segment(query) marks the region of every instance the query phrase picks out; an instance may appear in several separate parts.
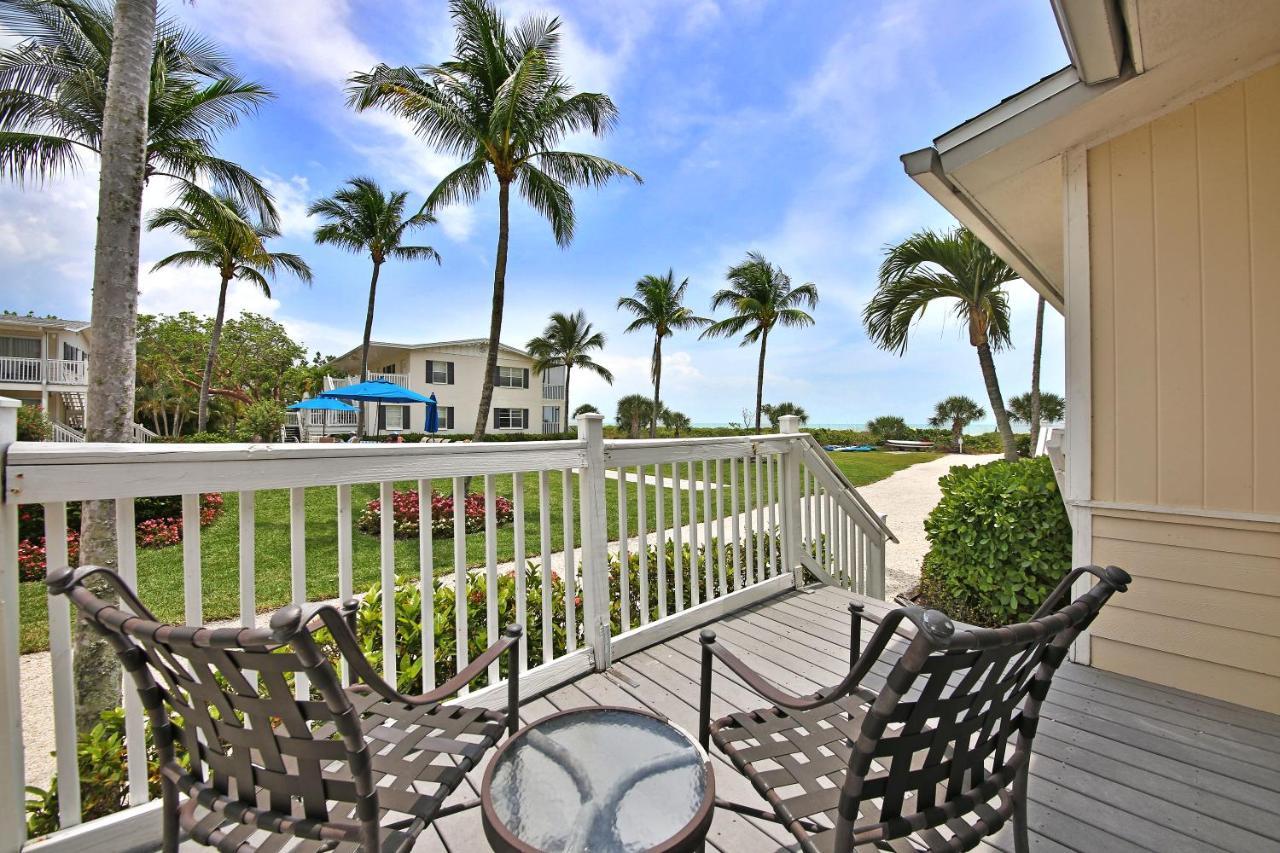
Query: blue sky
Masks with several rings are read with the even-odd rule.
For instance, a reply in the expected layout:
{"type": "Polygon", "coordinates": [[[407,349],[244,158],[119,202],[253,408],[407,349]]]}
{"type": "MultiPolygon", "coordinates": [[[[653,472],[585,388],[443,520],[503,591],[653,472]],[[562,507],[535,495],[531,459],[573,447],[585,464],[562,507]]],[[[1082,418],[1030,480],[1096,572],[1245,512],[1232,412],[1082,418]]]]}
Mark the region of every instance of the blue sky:
{"type": "MultiPolygon", "coordinates": [[[[646,181],[577,193],[578,233],[569,249],[557,248],[547,224],[521,204],[514,204],[504,342],[520,346],[541,328],[549,311],[582,309],[610,338],[601,359],[617,376],[614,386],[575,376],[574,399],[610,411],[618,395],[648,390],[648,336],[621,334],[627,320],[613,305],[643,274],[674,271],[691,279],[690,302],[704,312],[728,265],[758,249],[799,281],[814,281],[822,294],[815,328],[780,331],[770,341],[765,398],[800,402],[816,423],[852,423],[889,412],[922,422],[940,397],[963,392],[987,405],[976,356],[944,309],[929,312],[903,358],[874,349],[861,330],[860,312],[873,287],[882,247],[921,227],[947,227],[950,217],[905,176],[897,157],[1067,62],[1048,2],[1024,0],[832,2],[798,0],[521,0],[500,4],[510,18],[541,10],[564,19],[564,69],[579,89],[608,92],[620,108],[620,126],[607,139],[573,139],[566,146],[610,156],[638,171],[646,181]]],[[[286,232],[276,248],[303,253],[317,274],[310,288],[284,278],[269,298],[234,284],[230,307],[268,313],[314,349],[334,355],[358,344],[367,294],[368,260],[311,244],[305,204],[360,173],[421,199],[454,164],[416,140],[404,124],[384,114],[354,114],[344,107],[343,83],[350,72],[380,62],[418,64],[446,59],[452,42],[445,4],[437,0],[219,0],[170,9],[224,45],[245,76],[267,84],[279,98],[224,139],[221,151],[266,178],[280,201],[286,232]]],[[[94,163],[83,174],[26,190],[0,185],[0,308],[88,317],[96,186],[94,163]]],[[[486,335],[496,226],[496,200],[492,195],[467,208],[450,209],[420,238],[440,250],[444,264],[389,264],[380,283],[374,338],[410,342],[486,335]]],[[[736,421],[753,402],[757,350],[683,334],[665,345],[664,399],[699,423],[736,421]]],[[[179,245],[172,236],[149,234],[143,240],[142,310],[213,312],[217,290],[213,271],[145,269],[179,245]]],[[[1019,281],[1013,284],[1015,348],[997,358],[1006,397],[1028,388],[1035,295],[1019,281]]],[[[1047,312],[1044,388],[1062,392],[1062,319],[1047,312]]],[[[164,203],[166,187],[149,187],[148,204],[164,203]]]]}

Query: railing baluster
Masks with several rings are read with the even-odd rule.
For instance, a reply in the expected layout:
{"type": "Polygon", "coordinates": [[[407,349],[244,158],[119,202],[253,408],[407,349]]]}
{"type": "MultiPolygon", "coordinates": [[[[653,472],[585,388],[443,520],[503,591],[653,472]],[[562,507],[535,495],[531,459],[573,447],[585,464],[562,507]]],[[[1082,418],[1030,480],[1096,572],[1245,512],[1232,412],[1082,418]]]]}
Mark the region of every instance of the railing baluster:
{"type": "Polygon", "coordinates": [[[755,569],[756,535],[753,514],[753,498],[751,465],[749,457],[743,457],[742,462],[743,486],[743,512],[744,534],[743,546],[744,556],[744,578],[747,586],[754,584],[757,580],[755,569]]]}
{"type": "Polygon", "coordinates": [[[716,458],[714,465],[715,472],[716,534],[716,558],[719,584],[722,595],[728,594],[730,590],[728,583],[725,560],[726,556],[725,526],[723,493],[724,489],[722,460],[716,458]]]}
{"type": "Polygon", "coordinates": [[[711,601],[715,598],[714,579],[714,571],[712,547],[713,538],[712,515],[712,500],[710,486],[710,464],[709,460],[703,460],[701,481],[703,496],[702,530],[703,552],[703,572],[705,588],[705,601],[711,601]]]}
{"type": "Polygon", "coordinates": [[[394,482],[382,481],[379,485],[380,513],[380,573],[382,592],[382,620],[383,678],[393,687],[397,685],[398,652],[396,630],[396,596],[394,519],[394,482]]]}
{"type": "MultiPolygon", "coordinates": [[[[495,475],[487,473],[484,477],[484,496],[485,518],[484,531],[485,541],[486,589],[486,631],[485,648],[497,641],[500,632],[498,624],[498,592],[496,496],[495,475]]],[[[488,683],[493,684],[499,680],[500,664],[496,659],[488,666],[488,683]]]]}
{"type": "Polygon", "coordinates": [[[838,583],[843,574],[843,521],[842,514],[837,500],[833,500],[833,552],[834,556],[833,575],[838,583]]]}
{"type": "Polygon", "coordinates": [[[182,539],[184,582],[184,617],[187,624],[197,626],[203,624],[202,605],[201,538],[200,515],[200,494],[188,494],[182,496],[182,506],[183,526],[182,539]]]}
{"type": "Polygon", "coordinates": [[[574,652],[577,647],[576,629],[577,619],[575,600],[577,587],[576,568],[574,556],[574,473],[572,469],[563,469],[562,474],[562,507],[564,592],[566,627],[566,652],[574,652]]]}
{"type": "Polygon", "coordinates": [[[828,572],[833,572],[835,561],[834,538],[834,514],[833,510],[835,499],[829,490],[824,490],[824,503],[825,551],[827,562],[826,567],[828,572]]]}
{"type": "Polygon", "coordinates": [[[431,480],[419,479],[418,484],[419,564],[421,644],[423,689],[424,693],[435,686],[434,582],[433,501],[431,480]]]}
{"type": "MultiPolygon", "coordinates": [[[[468,602],[467,588],[468,574],[466,545],[465,488],[465,477],[454,477],[452,489],[453,497],[453,532],[454,558],[456,671],[460,673],[469,661],[468,602]]],[[[463,693],[467,692],[467,688],[463,688],[463,693]]]]}
{"type": "Polygon", "coordinates": [[[686,463],[688,491],[687,500],[688,518],[689,560],[689,579],[690,605],[694,606],[700,602],[699,580],[699,525],[697,515],[697,498],[696,487],[697,479],[694,462],[690,461],[686,463]]]}
{"type": "Polygon", "coordinates": [[[617,505],[619,548],[620,629],[624,632],[630,630],[631,619],[630,610],[630,592],[629,585],[630,573],[628,533],[627,476],[626,469],[619,467],[617,471],[617,505]]]}
{"type": "MultiPolygon", "coordinates": [[[[140,699],[130,674],[124,672],[122,680],[123,705],[125,712],[125,731],[130,805],[141,805],[149,801],[148,770],[146,757],[145,718],[140,699]]],[[[136,534],[120,536],[118,531],[136,531],[136,520],[134,500],[129,497],[115,500],[115,509],[117,537],[117,561],[121,577],[132,588],[137,590],[137,571],[136,534]]]]}
{"type": "Polygon", "coordinates": [[[683,551],[683,541],[681,513],[681,480],[679,468],[679,463],[673,462],[671,466],[672,474],[672,523],[673,545],[673,572],[675,599],[675,613],[684,610],[683,551]]]}
{"type": "Polygon", "coordinates": [[[768,526],[769,538],[768,537],[769,576],[774,577],[778,574],[777,555],[779,543],[778,493],[775,485],[779,466],[775,455],[771,454],[765,458],[766,468],[767,494],[768,526]]]}
{"type": "MultiPolygon", "coordinates": [[[[289,489],[290,529],[290,565],[292,602],[299,605],[305,604],[307,600],[306,580],[305,531],[305,487],[294,487],[289,489]]],[[[309,679],[302,672],[295,675],[295,695],[302,700],[309,697],[309,679]]],[[[390,503],[384,502],[384,508],[390,503]]]]}
{"type": "MultiPolygon", "coordinates": [[[[350,484],[339,484],[337,488],[337,549],[339,599],[344,602],[350,600],[354,595],[352,521],[352,488],[350,484]]],[[[344,684],[350,684],[349,664],[344,656],[341,661],[341,676],[344,684]]]]}
{"type": "Polygon", "coordinates": [[[757,580],[762,581],[767,577],[766,541],[769,537],[769,532],[765,522],[765,493],[762,467],[764,462],[760,456],[753,457],[755,485],[756,539],[757,580]]]}
{"type": "Polygon", "coordinates": [[[524,481],[522,472],[513,472],[512,477],[514,541],[514,566],[516,593],[516,623],[521,626],[522,631],[519,643],[519,668],[521,672],[528,670],[528,631],[527,598],[526,534],[524,481]]]}
{"type": "MultiPolygon", "coordinates": [[[[72,668],[71,606],[66,598],[46,593],[49,625],[49,641],[59,802],[58,809],[61,826],[65,828],[81,823],[81,797],[78,762],[75,705],[75,689],[72,668]]],[[[47,570],[56,570],[68,565],[67,527],[66,503],[44,503],[44,518],[47,570]]]]}
{"type": "Polygon", "coordinates": [[[539,523],[541,560],[540,569],[541,596],[542,662],[548,664],[554,657],[553,632],[552,627],[553,611],[552,602],[553,596],[551,550],[551,515],[549,477],[549,472],[541,469],[538,473],[539,497],[539,523]]]}
{"type": "MultiPolygon", "coordinates": [[[[237,497],[238,517],[239,575],[239,609],[241,625],[245,627],[253,627],[256,623],[256,530],[255,526],[256,492],[250,491],[240,491],[237,497]]],[[[132,528],[118,526],[118,531],[132,528]]]]}
{"type": "MultiPolygon", "coordinates": [[[[23,846],[26,826],[20,660],[20,628],[18,546],[18,507],[16,503],[0,503],[0,724],[3,728],[0,732],[0,847],[6,850],[18,850],[23,846]]],[[[15,401],[0,400],[0,441],[9,442],[17,438],[13,412],[19,404],[15,401]]]]}
{"type": "Polygon", "coordinates": [[[814,546],[813,513],[812,501],[813,497],[813,476],[807,464],[803,469],[803,509],[804,543],[806,552],[812,555],[814,546]]]}
{"type": "Polygon", "coordinates": [[[846,567],[846,587],[852,591],[856,586],[856,560],[854,556],[856,552],[856,543],[857,527],[851,516],[845,515],[846,567]]]}
{"type": "Polygon", "coordinates": [[[665,486],[663,468],[661,463],[655,465],[655,520],[656,564],[659,619],[668,615],[667,594],[666,550],[667,537],[664,516],[665,486]]]}
{"type": "Polygon", "coordinates": [[[730,509],[731,515],[729,553],[731,561],[733,580],[733,587],[735,591],[743,587],[742,579],[739,562],[739,544],[740,534],[738,460],[731,457],[728,461],[730,476],[731,504],[730,509]]]}
{"type": "Polygon", "coordinates": [[[648,573],[649,539],[646,516],[647,512],[646,476],[645,465],[636,465],[637,491],[637,531],[639,543],[638,547],[639,601],[637,605],[639,623],[643,625],[649,622],[651,611],[648,573]]]}

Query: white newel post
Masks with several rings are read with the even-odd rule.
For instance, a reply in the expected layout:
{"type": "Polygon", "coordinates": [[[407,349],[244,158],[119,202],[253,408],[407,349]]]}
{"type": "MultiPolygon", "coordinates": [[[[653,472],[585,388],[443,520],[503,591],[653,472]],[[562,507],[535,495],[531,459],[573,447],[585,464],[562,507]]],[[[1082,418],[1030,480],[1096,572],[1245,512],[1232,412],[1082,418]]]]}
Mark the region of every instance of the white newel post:
{"type": "MultiPolygon", "coordinates": [[[[781,460],[781,492],[779,499],[782,505],[782,522],[781,526],[782,554],[785,567],[793,572],[794,584],[797,589],[804,585],[804,570],[800,560],[801,541],[800,520],[800,493],[799,476],[801,465],[802,446],[799,439],[791,442],[788,450],[781,460]]],[[[800,418],[795,415],[784,415],[779,418],[779,433],[784,434],[800,434],[800,418]]]]}
{"type": "MultiPolygon", "coordinates": [[[[882,530],[877,530],[876,535],[869,537],[868,552],[868,569],[866,583],[866,591],[867,595],[881,600],[885,599],[886,554],[885,553],[886,537],[882,530]]],[[[887,515],[880,515],[881,522],[887,525],[887,515]]]]}
{"type": "MultiPolygon", "coordinates": [[[[19,579],[17,559],[18,534],[17,505],[6,501],[7,494],[0,494],[0,853],[18,851],[25,841],[24,766],[20,695],[19,626],[19,579]]],[[[19,401],[0,396],[0,484],[3,480],[6,447],[17,438],[17,413],[19,401]]]]}
{"type": "Polygon", "coordinates": [[[580,513],[582,537],[582,561],[583,617],[585,640],[591,646],[595,671],[605,671],[611,664],[608,573],[603,415],[588,412],[578,417],[578,437],[586,442],[586,464],[580,471],[580,513]]]}

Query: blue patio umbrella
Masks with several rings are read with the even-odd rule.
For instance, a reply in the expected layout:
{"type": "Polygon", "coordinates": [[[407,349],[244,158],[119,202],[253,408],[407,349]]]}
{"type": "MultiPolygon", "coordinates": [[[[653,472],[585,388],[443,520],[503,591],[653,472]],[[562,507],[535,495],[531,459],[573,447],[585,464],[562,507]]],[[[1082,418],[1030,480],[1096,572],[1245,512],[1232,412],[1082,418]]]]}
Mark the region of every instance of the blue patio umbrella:
{"type": "Polygon", "coordinates": [[[371,380],[320,393],[319,398],[325,398],[383,404],[401,404],[422,403],[428,405],[427,416],[429,421],[436,409],[436,402],[434,396],[428,397],[386,380],[371,380]]]}
{"type": "MultiPolygon", "coordinates": [[[[355,407],[336,399],[312,398],[302,400],[288,407],[287,411],[330,411],[353,412],[358,411],[355,407]]],[[[322,423],[322,435],[327,435],[327,416],[322,423]]],[[[300,437],[303,429],[300,424],[300,437]]]]}
{"type": "Polygon", "coordinates": [[[432,434],[437,433],[439,428],[439,418],[437,402],[434,392],[429,397],[429,402],[427,406],[425,424],[425,432],[432,434]]]}

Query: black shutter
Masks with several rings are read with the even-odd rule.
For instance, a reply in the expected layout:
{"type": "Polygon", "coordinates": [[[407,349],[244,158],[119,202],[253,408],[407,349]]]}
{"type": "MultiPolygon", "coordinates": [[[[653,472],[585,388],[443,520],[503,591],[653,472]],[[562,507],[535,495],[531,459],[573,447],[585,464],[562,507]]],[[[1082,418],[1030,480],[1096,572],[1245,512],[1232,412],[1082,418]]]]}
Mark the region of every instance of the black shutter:
{"type": "Polygon", "coordinates": [[[523,368],[523,383],[522,387],[526,389],[530,388],[530,370],[527,368],[523,368]]]}
{"type": "Polygon", "coordinates": [[[495,429],[499,428],[499,413],[503,410],[496,408],[493,411],[493,428],[495,429]]]}
{"type": "Polygon", "coordinates": [[[455,384],[454,373],[454,363],[451,361],[446,363],[446,384],[452,385],[455,384]]]}
{"type": "Polygon", "coordinates": [[[410,406],[406,405],[402,405],[401,428],[401,432],[409,432],[410,428],[410,421],[411,413],[410,406]]]}
{"type": "Polygon", "coordinates": [[[433,383],[433,375],[434,377],[433,368],[434,362],[431,360],[427,360],[426,365],[426,383],[431,384],[433,383]]]}
{"type": "MultiPolygon", "coordinates": [[[[522,415],[522,419],[521,428],[527,430],[529,427],[529,409],[521,409],[522,415]]],[[[528,370],[525,371],[527,377],[528,370]]]]}
{"type": "Polygon", "coordinates": [[[377,430],[380,432],[385,431],[386,427],[386,413],[385,406],[381,404],[377,404],[377,430]]]}
{"type": "Polygon", "coordinates": [[[493,372],[493,386],[499,386],[500,382],[500,366],[495,365],[493,372]]]}

